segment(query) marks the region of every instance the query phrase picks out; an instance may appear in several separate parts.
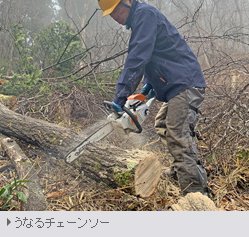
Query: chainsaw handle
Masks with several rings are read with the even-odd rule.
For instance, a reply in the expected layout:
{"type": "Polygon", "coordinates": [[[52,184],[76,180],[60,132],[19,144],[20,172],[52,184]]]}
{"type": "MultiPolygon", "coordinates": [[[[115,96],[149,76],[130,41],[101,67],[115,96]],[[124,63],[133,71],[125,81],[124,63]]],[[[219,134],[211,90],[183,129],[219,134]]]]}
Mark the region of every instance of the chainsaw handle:
{"type": "MultiPolygon", "coordinates": [[[[142,132],[142,128],[136,117],[134,115],[129,109],[124,106],[122,108],[124,112],[126,112],[131,118],[135,124],[138,130],[134,132],[136,133],[140,133],[142,132]]],[[[114,108],[114,107],[113,103],[108,101],[104,101],[104,105],[107,110],[114,112],[118,115],[119,115],[114,108]]]]}
{"type": "Polygon", "coordinates": [[[114,106],[113,103],[108,101],[105,101],[103,102],[106,109],[113,112],[117,113],[115,109],[114,110],[114,106]]]}
{"type": "Polygon", "coordinates": [[[134,132],[137,133],[141,133],[142,132],[142,128],[136,117],[134,115],[129,109],[124,106],[122,108],[131,118],[135,124],[138,130],[134,132]]]}

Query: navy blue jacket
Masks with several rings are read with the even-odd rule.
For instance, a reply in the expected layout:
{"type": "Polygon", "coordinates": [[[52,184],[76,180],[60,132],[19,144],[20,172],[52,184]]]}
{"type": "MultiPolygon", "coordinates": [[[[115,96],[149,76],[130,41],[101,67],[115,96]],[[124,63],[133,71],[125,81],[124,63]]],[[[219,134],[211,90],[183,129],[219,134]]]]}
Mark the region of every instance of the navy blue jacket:
{"type": "Polygon", "coordinates": [[[118,105],[123,106],[130,95],[133,94],[144,75],[145,75],[145,82],[151,84],[155,90],[156,96],[159,101],[167,102],[176,95],[191,87],[206,87],[202,71],[196,57],[184,39],[173,25],[168,21],[166,17],[155,8],[145,3],[140,3],[136,0],[133,0],[131,10],[126,23],[132,30],[128,51],[128,55],[122,72],[118,79],[114,101],[118,105]]]}

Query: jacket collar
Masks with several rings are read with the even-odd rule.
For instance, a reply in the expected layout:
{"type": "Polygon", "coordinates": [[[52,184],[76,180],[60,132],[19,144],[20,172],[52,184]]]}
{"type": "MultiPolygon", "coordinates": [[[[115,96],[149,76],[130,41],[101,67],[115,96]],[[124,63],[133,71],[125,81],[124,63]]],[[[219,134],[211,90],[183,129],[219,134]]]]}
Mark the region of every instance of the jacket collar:
{"type": "Polygon", "coordinates": [[[130,10],[130,12],[126,22],[126,28],[129,29],[131,28],[132,18],[133,18],[136,7],[139,3],[137,0],[133,0],[130,10]]]}

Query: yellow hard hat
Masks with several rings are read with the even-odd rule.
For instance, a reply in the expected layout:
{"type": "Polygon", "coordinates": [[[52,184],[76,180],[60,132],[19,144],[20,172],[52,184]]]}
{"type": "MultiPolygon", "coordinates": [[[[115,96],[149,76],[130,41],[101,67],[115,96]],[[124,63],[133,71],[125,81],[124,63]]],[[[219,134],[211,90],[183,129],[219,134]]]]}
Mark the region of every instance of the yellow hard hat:
{"type": "Polygon", "coordinates": [[[121,0],[98,0],[98,3],[103,12],[102,18],[103,17],[112,13],[117,5],[119,4],[121,0]]]}

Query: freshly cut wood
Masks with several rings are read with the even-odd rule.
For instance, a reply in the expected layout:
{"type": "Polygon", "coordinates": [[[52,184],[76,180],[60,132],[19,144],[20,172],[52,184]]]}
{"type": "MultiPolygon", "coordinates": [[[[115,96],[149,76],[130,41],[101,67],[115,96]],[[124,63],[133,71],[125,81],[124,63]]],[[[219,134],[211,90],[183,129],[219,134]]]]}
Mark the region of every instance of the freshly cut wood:
{"type": "Polygon", "coordinates": [[[17,106],[17,98],[14,96],[9,96],[0,94],[0,103],[4,104],[7,107],[11,110],[15,110],[17,106]]]}
{"type": "MultiPolygon", "coordinates": [[[[105,121],[97,123],[81,133],[77,133],[76,131],[40,120],[21,115],[11,111],[1,104],[0,105],[0,132],[10,137],[16,137],[32,144],[37,145],[45,150],[48,155],[55,157],[59,159],[64,159],[68,153],[72,151],[76,147],[100,126],[102,126],[105,121]]],[[[114,146],[106,145],[99,143],[94,144],[89,144],[78,159],[71,163],[74,167],[80,170],[84,175],[97,181],[98,182],[103,182],[112,187],[124,187],[134,185],[134,176],[135,168],[141,160],[143,160],[152,154],[148,151],[132,150],[125,150],[114,146]]]]}
{"type": "Polygon", "coordinates": [[[157,186],[160,179],[161,171],[161,165],[157,157],[153,154],[145,159],[145,160],[141,161],[136,169],[135,174],[135,189],[136,195],[138,195],[143,198],[146,198],[151,196],[154,192],[157,186]]]}
{"type": "Polygon", "coordinates": [[[42,192],[37,175],[36,176],[35,171],[31,162],[22,151],[15,141],[14,140],[9,138],[4,138],[6,139],[1,140],[2,147],[9,157],[14,165],[16,170],[18,174],[19,179],[24,179],[33,181],[24,185],[28,187],[28,190],[23,188],[22,192],[26,195],[27,199],[27,204],[24,203],[23,208],[24,206],[24,210],[29,211],[42,211],[46,209],[46,205],[45,198],[42,192]]]}

